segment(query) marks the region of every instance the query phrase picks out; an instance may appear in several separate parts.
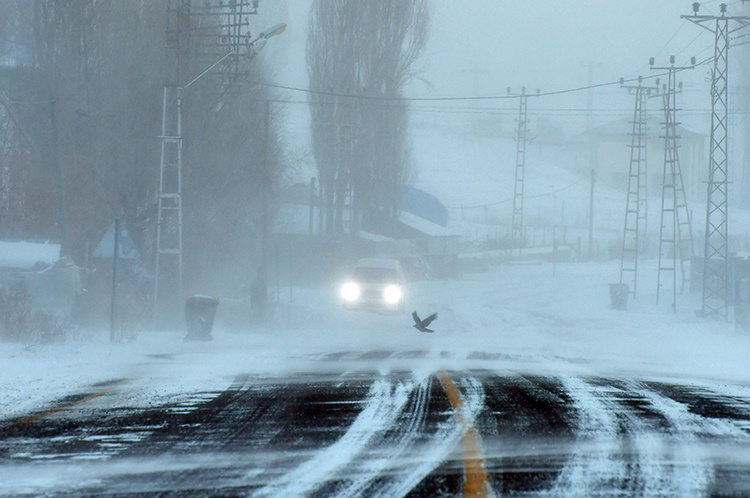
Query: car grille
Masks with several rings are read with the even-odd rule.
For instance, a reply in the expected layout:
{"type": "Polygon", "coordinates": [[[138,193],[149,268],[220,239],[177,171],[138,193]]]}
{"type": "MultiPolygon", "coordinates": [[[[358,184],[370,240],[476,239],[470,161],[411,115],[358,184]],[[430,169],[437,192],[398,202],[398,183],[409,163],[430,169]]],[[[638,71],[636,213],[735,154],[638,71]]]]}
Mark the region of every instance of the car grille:
{"type": "Polygon", "coordinates": [[[382,299],[383,297],[382,292],[378,290],[364,290],[362,293],[362,297],[366,299],[382,299]]]}

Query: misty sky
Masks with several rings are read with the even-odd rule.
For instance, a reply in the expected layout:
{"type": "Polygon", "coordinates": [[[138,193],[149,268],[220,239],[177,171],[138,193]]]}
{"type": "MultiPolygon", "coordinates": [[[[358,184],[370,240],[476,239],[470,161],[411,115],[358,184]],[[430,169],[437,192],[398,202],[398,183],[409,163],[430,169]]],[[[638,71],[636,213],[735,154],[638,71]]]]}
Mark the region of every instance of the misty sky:
{"type": "MultiPolygon", "coordinates": [[[[497,0],[431,0],[431,36],[420,63],[420,80],[412,81],[404,91],[409,97],[482,96],[505,95],[507,86],[517,93],[523,85],[532,93],[538,88],[547,92],[587,86],[590,80],[595,84],[618,81],[620,77],[631,78],[653,75],[648,65],[649,57],[655,57],[657,65],[667,66],[671,54],[676,56],[678,65],[686,65],[693,55],[699,62],[713,55],[713,34],[679,17],[692,12],[690,0],[631,0],[624,2],[597,0],[529,0],[522,2],[505,2],[497,0]]],[[[271,62],[277,83],[306,88],[307,78],[304,57],[310,0],[280,0],[264,3],[257,21],[259,28],[278,22],[288,22],[287,33],[267,45],[265,56],[271,62]]],[[[677,102],[684,110],[680,119],[691,129],[708,131],[710,102],[708,83],[711,68],[708,64],[691,71],[684,71],[678,77],[685,87],[677,102]]],[[[530,108],[560,109],[586,109],[590,97],[595,109],[615,109],[619,114],[631,112],[632,99],[625,90],[614,85],[598,89],[542,99],[529,104],[530,108]]],[[[730,91],[742,84],[742,75],[737,66],[737,55],[749,46],[733,49],[730,55],[730,91]]],[[[729,14],[750,14],[750,1],[729,0],[729,14]]],[[[471,102],[471,106],[514,107],[513,100],[471,102]]],[[[702,2],[700,14],[717,14],[721,1],[702,2]]],[[[594,126],[620,117],[601,111],[594,119],[594,126]]],[[[287,98],[304,98],[303,94],[286,94],[287,98]]]]}
{"type": "MultiPolygon", "coordinates": [[[[630,0],[626,2],[611,2],[603,0],[529,0],[522,2],[503,2],[495,0],[432,0],[431,34],[422,63],[425,69],[422,75],[435,89],[416,84],[409,88],[410,94],[456,95],[505,93],[506,86],[537,88],[552,90],[586,85],[588,81],[588,63],[594,63],[594,80],[598,82],[649,74],[648,59],[654,55],[657,62],[666,64],[670,55],[677,55],[679,62],[686,63],[692,55],[702,59],[712,55],[713,41],[712,34],[680,18],[680,14],[691,14],[691,2],[683,0],[630,0]]],[[[262,5],[266,11],[259,18],[260,23],[277,22],[281,16],[290,28],[276,44],[285,46],[268,50],[274,53],[284,52],[284,66],[277,74],[293,84],[305,84],[304,49],[309,0],[288,0],[272,8],[270,3],[262,5]]],[[[730,13],[750,13],[750,4],[730,0],[730,13]]],[[[719,1],[702,2],[701,13],[718,14],[719,1]]]]}

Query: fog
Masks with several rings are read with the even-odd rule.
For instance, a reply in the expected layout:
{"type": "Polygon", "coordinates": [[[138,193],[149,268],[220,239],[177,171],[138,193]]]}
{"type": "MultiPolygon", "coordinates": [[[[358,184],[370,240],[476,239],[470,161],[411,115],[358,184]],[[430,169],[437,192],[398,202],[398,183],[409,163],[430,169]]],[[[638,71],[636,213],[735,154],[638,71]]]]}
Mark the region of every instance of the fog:
{"type": "MultiPolygon", "coordinates": [[[[730,55],[728,142],[728,255],[734,259],[722,302],[728,314],[707,317],[702,272],[707,210],[713,33],[679,17],[692,13],[689,1],[307,0],[261,0],[236,53],[215,52],[210,40],[229,40],[213,13],[187,20],[188,31],[163,30],[191,1],[0,2],[0,84],[0,153],[0,494],[72,495],[161,493],[245,496],[405,496],[517,494],[533,496],[692,496],[744,494],[748,491],[750,278],[750,91],[750,38],[736,38],[730,55]],[[674,149],[665,137],[662,91],[671,55],[679,69],[674,149]],[[653,91],[644,102],[643,133],[633,133],[635,93],[638,78],[653,91]],[[633,200],[632,150],[643,150],[637,200],[633,200]],[[681,198],[669,170],[679,152],[681,198]],[[417,316],[434,318],[424,329],[417,316]]],[[[750,14],[750,3],[732,1],[728,14],[750,14]]],[[[703,2],[700,14],[719,14],[719,0],[703,2]]],[[[230,10],[240,3],[215,1],[230,10]]]]}
{"type": "MultiPolygon", "coordinates": [[[[449,220],[441,235],[460,237],[460,253],[506,247],[510,235],[520,143],[517,139],[519,94],[528,95],[527,137],[523,142],[525,166],[524,244],[543,247],[561,242],[580,259],[618,260],[624,218],[629,136],[635,96],[619,84],[621,77],[632,86],[641,75],[646,86],[664,82],[671,55],[677,66],[687,66],[693,56],[700,64],[678,72],[677,119],[681,127],[679,146],[695,246],[702,248],[710,125],[710,77],[714,35],[679,16],[692,13],[689,2],[637,0],[615,5],[598,1],[579,1],[564,5],[549,0],[513,5],[487,0],[429,2],[429,36],[401,88],[354,111],[362,115],[343,117],[368,90],[360,80],[317,104],[336,108],[331,99],[352,99],[323,127],[331,135],[316,145],[310,99],[325,97],[325,92],[311,91],[309,56],[312,1],[281,1],[265,3],[250,19],[249,31],[255,35],[280,22],[288,25],[283,34],[270,40],[254,63],[248,92],[225,105],[214,105],[208,78],[191,88],[186,129],[185,245],[187,294],[203,292],[231,298],[246,297],[261,264],[265,230],[287,237],[269,249],[274,261],[267,261],[270,295],[279,301],[282,287],[340,277],[357,258],[351,246],[330,266],[321,265],[294,237],[321,231],[321,208],[302,191],[312,178],[321,186],[330,163],[353,172],[397,136],[401,140],[394,153],[404,170],[402,182],[431,194],[446,209],[449,220]],[[378,122],[363,119],[374,109],[392,111],[394,100],[403,105],[402,128],[377,131],[378,122]],[[270,186],[258,171],[269,165],[274,170],[270,186]],[[269,125],[262,127],[263,100],[269,102],[269,125]],[[265,129],[272,135],[268,152],[263,147],[265,129]],[[265,218],[265,199],[271,199],[271,217],[265,218]],[[321,142],[334,152],[325,156],[321,142]]],[[[41,110],[32,116],[22,98],[39,96],[17,94],[16,110],[46,155],[30,160],[40,171],[38,209],[44,216],[19,216],[19,227],[5,232],[46,239],[64,230],[66,209],[74,258],[83,264],[116,213],[125,211],[127,227],[141,247],[147,274],[153,267],[155,174],[159,152],[152,140],[159,127],[158,102],[163,68],[155,69],[164,56],[155,49],[148,63],[137,66],[144,78],[130,82],[117,105],[103,93],[90,92],[112,108],[98,115],[77,88],[68,58],[55,62],[67,76],[51,88],[61,93],[60,119],[65,122],[59,153],[51,151],[51,131],[35,132],[50,122],[41,110]],[[77,119],[119,123],[118,105],[126,105],[134,98],[147,110],[122,119],[126,131],[114,132],[91,123],[89,136],[77,119]],[[56,187],[49,170],[54,154],[67,175],[69,207],[55,208],[56,187]],[[101,163],[111,170],[102,181],[82,172],[101,163]],[[120,153],[109,155],[107,136],[120,153]],[[37,234],[31,220],[45,230],[37,234]],[[100,184],[104,193],[91,194],[100,184]]],[[[750,225],[743,190],[749,183],[744,80],[748,50],[739,37],[730,57],[729,179],[732,214],[731,251],[744,250],[750,225]]],[[[648,203],[645,257],[656,257],[661,175],[664,164],[661,97],[648,99],[648,203]]],[[[703,2],[700,14],[718,14],[720,2],[703,2]]],[[[162,36],[162,20],[147,26],[153,39],[162,36]]],[[[744,2],[730,4],[728,14],[748,13],[744,2]]],[[[31,44],[29,36],[4,27],[13,38],[31,44]]],[[[107,29],[96,31],[107,55],[107,29]]],[[[186,82],[204,69],[193,66],[186,82]]],[[[116,33],[129,41],[127,26],[116,33]]]]}
{"type": "MultiPolygon", "coordinates": [[[[699,62],[713,55],[713,34],[679,17],[692,13],[691,3],[673,0],[655,3],[644,0],[614,4],[592,0],[586,0],[563,4],[550,0],[513,5],[487,0],[469,0],[458,5],[453,2],[438,0],[431,3],[430,36],[425,53],[419,65],[423,69],[405,91],[410,98],[439,97],[504,96],[509,86],[515,94],[524,86],[530,94],[536,91],[551,92],[585,87],[591,84],[611,83],[623,78],[649,77],[656,72],[649,70],[649,58],[654,57],[657,66],[667,66],[671,55],[675,55],[677,65],[687,65],[693,55],[699,62]]],[[[268,16],[266,24],[280,18],[286,19],[290,26],[283,42],[269,48],[269,58],[283,62],[274,69],[279,81],[292,86],[305,87],[307,80],[304,57],[304,48],[309,2],[292,1],[269,8],[258,17],[268,16]]],[[[684,108],[710,109],[706,78],[710,76],[710,65],[705,65],[693,71],[683,71],[678,79],[684,84],[684,108]]],[[[616,109],[620,114],[631,110],[632,102],[618,85],[593,89],[592,94],[594,113],[603,120],[602,111],[616,109]]],[[[541,99],[539,105],[544,107],[587,109],[589,91],[541,99]]],[[[702,2],[700,14],[718,14],[719,2],[702,2]]],[[[515,107],[511,102],[499,101],[471,102],[471,106],[515,107]]],[[[736,2],[729,6],[729,12],[740,16],[747,8],[736,2]]],[[[740,85],[738,71],[732,87],[740,85]]],[[[733,54],[737,56],[746,50],[739,47],[733,54]]]]}

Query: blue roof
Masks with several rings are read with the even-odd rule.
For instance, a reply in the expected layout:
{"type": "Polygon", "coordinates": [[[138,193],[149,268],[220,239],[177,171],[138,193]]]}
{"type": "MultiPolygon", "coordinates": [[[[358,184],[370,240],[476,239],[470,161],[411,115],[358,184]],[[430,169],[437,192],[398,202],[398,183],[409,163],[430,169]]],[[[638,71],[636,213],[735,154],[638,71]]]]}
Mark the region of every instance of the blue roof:
{"type": "Polygon", "coordinates": [[[446,207],[433,195],[420,189],[408,186],[401,187],[399,203],[399,209],[425,219],[443,227],[447,227],[449,216],[446,207]]]}

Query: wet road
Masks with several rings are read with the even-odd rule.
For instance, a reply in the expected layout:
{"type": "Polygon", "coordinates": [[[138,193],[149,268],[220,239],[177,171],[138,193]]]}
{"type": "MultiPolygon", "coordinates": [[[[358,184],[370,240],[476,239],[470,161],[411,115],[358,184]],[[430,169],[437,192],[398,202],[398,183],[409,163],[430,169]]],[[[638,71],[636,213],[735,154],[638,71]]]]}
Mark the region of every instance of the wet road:
{"type": "Polygon", "coordinates": [[[463,371],[382,370],[374,367],[379,358],[421,356],[421,352],[368,351],[334,353],[320,359],[332,365],[344,359],[356,365],[359,357],[364,367],[325,373],[301,373],[285,379],[240,375],[222,392],[186,392],[170,401],[137,408],[129,404],[128,379],[115,379],[60,399],[46,410],[0,422],[0,493],[33,496],[405,496],[517,495],[532,496],[750,496],[750,387],[715,383],[687,384],[631,379],[513,374],[492,369],[493,358],[486,358],[483,368],[463,371]]]}

